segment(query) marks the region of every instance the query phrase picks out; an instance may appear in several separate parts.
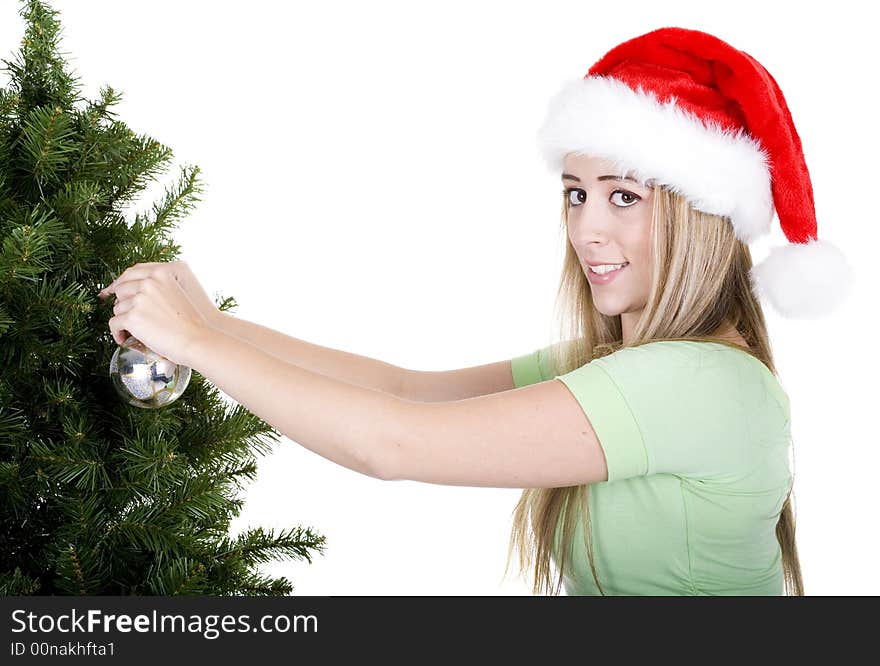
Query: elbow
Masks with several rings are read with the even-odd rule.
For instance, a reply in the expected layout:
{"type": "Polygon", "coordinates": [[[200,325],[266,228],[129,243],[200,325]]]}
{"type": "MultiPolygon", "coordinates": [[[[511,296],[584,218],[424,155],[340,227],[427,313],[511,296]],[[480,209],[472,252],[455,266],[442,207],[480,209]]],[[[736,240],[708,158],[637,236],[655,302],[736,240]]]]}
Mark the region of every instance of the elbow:
{"type": "Polygon", "coordinates": [[[376,447],[377,451],[377,455],[373,456],[366,467],[369,475],[380,480],[386,481],[401,480],[401,476],[400,455],[401,447],[396,441],[387,442],[382,446],[376,447]]]}
{"type": "Polygon", "coordinates": [[[396,475],[389,473],[387,470],[379,468],[368,472],[369,476],[382,481],[389,481],[396,480],[396,475]]]}
{"type": "Polygon", "coordinates": [[[376,444],[370,448],[369,473],[376,478],[386,481],[403,480],[408,478],[406,454],[410,450],[413,430],[411,409],[414,404],[408,401],[395,400],[392,407],[387,414],[388,418],[383,421],[383,425],[376,430],[374,440],[376,444]]]}

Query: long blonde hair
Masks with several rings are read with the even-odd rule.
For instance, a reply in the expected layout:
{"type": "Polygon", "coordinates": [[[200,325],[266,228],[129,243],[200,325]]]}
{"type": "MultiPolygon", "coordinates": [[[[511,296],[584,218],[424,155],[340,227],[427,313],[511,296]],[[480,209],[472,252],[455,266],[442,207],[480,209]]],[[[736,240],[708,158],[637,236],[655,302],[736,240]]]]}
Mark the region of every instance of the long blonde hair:
{"type": "MultiPolygon", "coordinates": [[[[732,323],[749,346],[749,351],[776,375],[762,309],[748,279],[752,263],[749,247],[734,236],[730,219],[691,209],[684,196],[659,185],[654,185],[651,227],[652,277],[647,303],[628,344],[623,345],[620,315],[606,316],[595,309],[590,288],[572,244],[566,240],[566,251],[556,305],[562,315],[557,319],[561,342],[553,345],[555,365],[560,375],[619,349],[661,340],[692,340],[732,344],[713,335],[732,323]]],[[[596,573],[591,542],[588,485],[525,489],[515,508],[505,573],[506,577],[513,548],[518,546],[520,575],[534,563],[533,593],[560,593],[579,505],[584,508],[584,541],[594,581],[601,594],[605,594],[596,573]],[[551,581],[551,561],[559,518],[563,517],[562,540],[556,584],[551,581]]],[[[803,596],[803,586],[795,539],[795,518],[791,504],[794,475],[779,517],[775,533],[781,549],[785,594],[803,596]]],[[[569,202],[563,197],[562,228],[567,240],[569,202]]]]}

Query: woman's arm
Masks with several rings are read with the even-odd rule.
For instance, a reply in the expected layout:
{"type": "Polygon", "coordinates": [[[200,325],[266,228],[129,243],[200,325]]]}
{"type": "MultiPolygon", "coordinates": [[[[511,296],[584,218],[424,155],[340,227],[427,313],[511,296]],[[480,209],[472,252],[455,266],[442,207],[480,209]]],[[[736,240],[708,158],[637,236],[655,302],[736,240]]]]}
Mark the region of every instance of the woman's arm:
{"type": "Polygon", "coordinates": [[[393,446],[383,470],[383,478],[391,480],[407,480],[446,485],[517,488],[552,488],[608,481],[608,468],[598,436],[584,410],[562,381],[549,380],[514,389],[468,399],[434,403],[406,403],[396,426],[393,446]]]}
{"type": "Polygon", "coordinates": [[[225,393],[295,442],[318,454],[350,469],[377,478],[382,478],[390,440],[387,434],[392,431],[401,400],[389,393],[349,383],[285,362],[252,344],[216,328],[206,328],[189,346],[186,363],[225,393]]]}
{"type": "Polygon", "coordinates": [[[410,401],[373,389],[344,382],[281,361],[248,342],[207,327],[190,344],[185,356],[188,364],[245,407],[297,443],[329,460],[375,478],[412,480],[449,485],[504,487],[556,487],[607,480],[607,468],[596,434],[576,400],[561,382],[550,381],[467,400],[427,403],[410,401]]]}
{"type": "Polygon", "coordinates": [[[482,365],[442,371],[405,370],[403,389],[399,396],[417,402],[445,402],[475,397],[509,390],[515,388],[512,373],[511,360],[504,360],[482,365]]]}
{"type": "Polygon", "coordinates": [[[221,311],[215,311],[212,316],[212,324],[226,333],[248,342],[282,360],[308,370],[353,384],[382,391],[398,397],[419,402],[442,402],[484,395],[514,388],[509,360],[471,367],[445,371],[425,371],[408,369],[376,359],[311,343],[221,311]]]}
{"type": "Polygon", "coordinates": [[[404,397],[405,375],[408,371],[395,365],[376,359],[314,344],[285,334],[262,325],[216,310],[212,324],[224,332],[249,343],[286,362],[314,372],[352,384],[385,392],[400,397],[404,397]]]}

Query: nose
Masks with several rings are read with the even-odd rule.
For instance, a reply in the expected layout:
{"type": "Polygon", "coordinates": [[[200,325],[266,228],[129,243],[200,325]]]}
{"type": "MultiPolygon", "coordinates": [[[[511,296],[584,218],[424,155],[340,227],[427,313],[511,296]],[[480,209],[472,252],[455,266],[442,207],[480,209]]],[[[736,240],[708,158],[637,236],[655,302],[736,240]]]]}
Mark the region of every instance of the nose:
{"type": "Polygon", "coordinates": [[[569,210],[568,223],[569,237],[574,245],[582,245],[591,242],[603,242],[607,240],[611,227],[611,221],[607,212],[601,209],[600,203],[592,202],[588,195],[587,201],[576,207],[569,210]]]}

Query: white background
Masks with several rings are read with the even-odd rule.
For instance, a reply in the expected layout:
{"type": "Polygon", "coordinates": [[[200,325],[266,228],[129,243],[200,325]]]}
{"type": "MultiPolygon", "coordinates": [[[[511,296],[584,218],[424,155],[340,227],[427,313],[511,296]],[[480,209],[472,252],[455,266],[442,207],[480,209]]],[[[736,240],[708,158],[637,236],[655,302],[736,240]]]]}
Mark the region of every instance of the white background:
{"type": "MultiPolygon", "coordinates": [[[[105,83],[124,93],[119,119],[174,149],[176,164],[137,207],[144,211],[176,178],[180,164],[199,164],[206,187],[203,202],[174,235],[207,291],[236,297],[237,315],[313,342],[420,370],[443,370],[488,363],[532,351],[547,342],[564,243],[559,231],[559,175],[547,171],[536,151],[535,136],[549,99],[565,79],[581,75],[613,45],[661,26],[678,26],[708,31],[756,57],[780,83],[799,131],[815,192],[820,237],[841,246],[856,269],[855,290],[834,314],[819,320],[786,320],[764,307],[780,378],[792,401],[798,548],[808,595],[880,594],[877,524],[876,336],[878,203],[872,157],[877,153],[873,24],[860,16],[864,3],[835,2],[831,11],[793,13],[786,3],[736,3],[737,11],[703,2],[441,2],[266,2],[55,0],[64,27],[61,46],[91,100],[105,83]]],[[[529,587],[513,575],[502,581],[513,508],[521,490],[380,481],[340,467],[284,438],[262,465],[234,528],[311,526],[327,537],[327,550],[312,562],[280,561],[263,570],[292,579],[297,595],[524,595],[529,587]]],[[[16,1],[0,0],[0,57],[11,60],[24,32],[16,1]]],[[[751,247],[756,263],[785,238],[778,228],[751,247]]]]}

